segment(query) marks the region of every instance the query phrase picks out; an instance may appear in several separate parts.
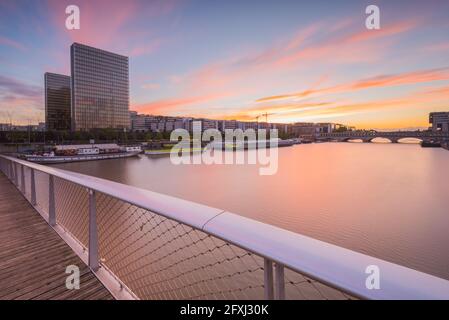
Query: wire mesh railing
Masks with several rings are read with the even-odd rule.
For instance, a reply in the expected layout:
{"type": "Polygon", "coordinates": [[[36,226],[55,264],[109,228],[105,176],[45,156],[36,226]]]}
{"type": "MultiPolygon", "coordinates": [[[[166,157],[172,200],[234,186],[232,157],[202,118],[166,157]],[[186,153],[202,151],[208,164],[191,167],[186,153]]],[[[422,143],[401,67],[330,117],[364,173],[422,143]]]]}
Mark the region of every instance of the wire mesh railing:
{"type": "Polygon", "coordinates": [[[51,224],[61,226],[89,255],[89,265],[94,272],[102,268],[111,274],[120,284],[123,290],[127,290],[135,297],[143,299],[349,299],[353,297],[372,298],[400,297],[415,295],[426,297],[433,294],[449,296],[448,281],[441,279],[270,226],[216,209],[105,180],[30,163],[20,160],[2,156],[0,160],[0,169],[51,224]],[[375,292],[366,289],[364,267],[370,263],[376,263],[382,267],[387,291],[375,292]],[[400,271],[407,277],[414,276],[417,281],[411,284],[404,285],[398,277],[400,271]],[[432,285],[433,290],[416,287],[420,284],[432,285]]]}
{"type": "Polygon", "coordinates": [[[147,299],[252,299],[263,298],[263,259],[224,241],[178,222],[150,212],[100,193],[97,198],[97,214],[99,230],[99,251],[102,262],[128,286],[137,296],[147,299]]]}

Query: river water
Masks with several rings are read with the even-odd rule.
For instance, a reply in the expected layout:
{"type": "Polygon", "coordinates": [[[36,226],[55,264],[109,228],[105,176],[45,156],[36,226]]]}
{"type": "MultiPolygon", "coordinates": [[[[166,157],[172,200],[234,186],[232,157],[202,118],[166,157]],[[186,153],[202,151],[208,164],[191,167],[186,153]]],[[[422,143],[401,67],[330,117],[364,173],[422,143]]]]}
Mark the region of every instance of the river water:
{"type": "Polygon", "coordinates": [[[354,143],[318,143],[278,149],[278,172],[273,175],[259,175],[259,165],[241,165],[173,165],[168,157],[154,158],[144,155],[133,158],[92,162],[62,164],[57,167],[99,177],[190,200],[226,210],[340,246],[449,279],[449,155],[449,151],[438,148],[422,148],[416,144],[354,143]]]}

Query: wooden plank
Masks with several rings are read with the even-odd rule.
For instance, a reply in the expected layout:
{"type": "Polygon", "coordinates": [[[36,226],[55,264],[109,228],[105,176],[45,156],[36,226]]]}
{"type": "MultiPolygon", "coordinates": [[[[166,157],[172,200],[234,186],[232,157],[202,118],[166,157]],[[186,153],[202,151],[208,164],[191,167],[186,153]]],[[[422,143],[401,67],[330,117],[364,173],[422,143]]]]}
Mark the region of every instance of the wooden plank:
{"type": "Polygon", "coordinates": [[[10,181],[0,172],[0,300],[18,299],[22,300],[29,299],[114,299],[109,292],[82,261],[35,210],[10,181]],[[68,276],[65,272],[67,265],[77,265],[80,270],[80,290],[70,290],[66,288],[65,281],[68,276]]]}

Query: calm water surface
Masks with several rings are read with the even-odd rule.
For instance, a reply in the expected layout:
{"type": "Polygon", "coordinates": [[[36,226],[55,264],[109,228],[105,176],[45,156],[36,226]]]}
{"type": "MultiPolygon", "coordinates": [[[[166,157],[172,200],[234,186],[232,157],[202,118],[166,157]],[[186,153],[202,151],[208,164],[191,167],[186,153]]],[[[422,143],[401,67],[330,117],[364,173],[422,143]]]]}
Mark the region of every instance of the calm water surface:
{"type": "Polygon", "coordinates": [[[112,180],[216,207],[338,245],[449,279],[449,165],[449,151],[443,149],[423,148],[416,144],[348,143],[324,143],[301,145],[279,149],[279,163],[277,175],[260,177],[258,165],[172,165],[169,158],[153,158],[143,155],[133,158],[57,165],[61,168],[112,180]]]}

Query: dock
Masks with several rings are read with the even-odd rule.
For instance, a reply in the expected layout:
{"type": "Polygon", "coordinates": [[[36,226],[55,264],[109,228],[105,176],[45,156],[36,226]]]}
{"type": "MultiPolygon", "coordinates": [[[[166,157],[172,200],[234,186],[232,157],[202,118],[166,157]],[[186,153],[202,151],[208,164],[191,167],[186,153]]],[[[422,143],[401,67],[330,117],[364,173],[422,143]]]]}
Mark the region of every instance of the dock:
{"type": "Polygon", "coordinates": [[[0,300],[41,300],[45,299],[54,300],[110,300],[114,298],[86,265],[46,222],[7,178],[0,172],[0,300]],[[68,265],[74,265],[78,267],[80,272],[80,289],[67,289],[66,280],[70,274],[65,273],[68,265]]]}

